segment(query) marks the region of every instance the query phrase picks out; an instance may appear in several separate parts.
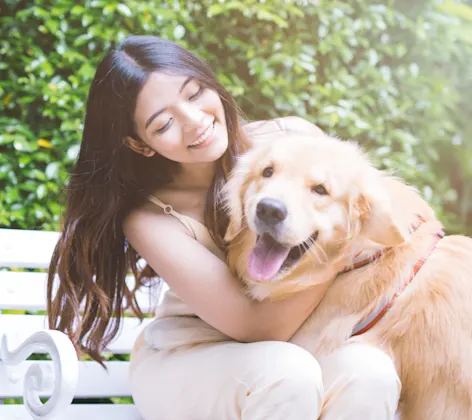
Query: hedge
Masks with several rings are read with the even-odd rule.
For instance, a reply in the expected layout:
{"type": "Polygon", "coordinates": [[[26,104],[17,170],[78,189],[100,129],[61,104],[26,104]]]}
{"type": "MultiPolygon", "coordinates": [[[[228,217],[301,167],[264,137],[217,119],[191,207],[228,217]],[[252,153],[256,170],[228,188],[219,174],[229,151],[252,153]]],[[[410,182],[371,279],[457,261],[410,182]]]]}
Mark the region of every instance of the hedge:
{"type": "Polygon", "coordinates": [[[472,9],[468,3],[454,1],[424,0],[412,6],[405,2],[313,0],[230,1],[92,0],[38,0],[34,2],[7,0],[4,4],[0,24],[2,28],[0,74],[0,227],[57,230],[63,204],[63,189],[71,166],[78,152],[87,93],[97,62],[109,47],[131,34],[153,34],[179,42],[209,62],[250,119],[289,115],[305,117],[338,136],[357,140],[367,148],[380,166],[392,170],[417,187],[432,204],[450,232],[472,233],[472,147],[470,118],[472,114],[472,9]]]}

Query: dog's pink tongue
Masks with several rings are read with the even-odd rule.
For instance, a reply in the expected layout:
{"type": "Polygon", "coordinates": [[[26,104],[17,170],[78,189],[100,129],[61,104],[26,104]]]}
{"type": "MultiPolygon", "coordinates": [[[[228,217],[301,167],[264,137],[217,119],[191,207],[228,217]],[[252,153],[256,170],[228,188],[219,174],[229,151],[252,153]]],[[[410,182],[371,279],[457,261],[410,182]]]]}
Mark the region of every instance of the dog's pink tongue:
{"type": "Polygon", "coordinates": [[[285,247],[278,243],[268,234],[263,234],[258,240],[255,247],[254,247],[249,256],[248,263],[248,275],[254,280],[264,282],[269,280],[277,274],[290,251],[290,248],[285,247]]]}

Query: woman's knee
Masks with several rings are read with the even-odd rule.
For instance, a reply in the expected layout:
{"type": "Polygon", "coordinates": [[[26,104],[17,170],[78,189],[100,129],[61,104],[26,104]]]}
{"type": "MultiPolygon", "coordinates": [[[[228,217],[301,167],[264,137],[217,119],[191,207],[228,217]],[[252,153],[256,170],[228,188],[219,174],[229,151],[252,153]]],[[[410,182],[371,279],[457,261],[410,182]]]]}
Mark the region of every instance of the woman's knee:
{"type": "Polygon", "coordinates": [[[254,384],[258,389],[269,389],[275,386],[283,390],[284,395],[298,395],[298,398],[305,398],[309,400],[317,399],[322,400],[323,392],[322,374],[320,366],[315,358],[307,351],[293,344],[284,342],[266,342],[258,344],[266,347],[261,354],[260,362],[257,366],[252,365],[252,371],[255,379],[254,384]]]}
{"type": "Polygon", "coordinates": [[[370,345],[354,342],[346,345],[333,354],[320,360],[323,371],[323,376],[325,387],[329,396],[333,397],[329,406],[336,411],[334,407],[341,404],[350,409],[353,413],[379,409],[380,413],[388,413],[387,417],[380,416],[377,418],[392,418],[391,414],[395,412],[400,395],[401,385],[393,360],[384,352],[370,345]]]}
{"type": "Polygon", "coordinates": [[[255,345],[262,351],[258,354],[260,362],[256,365],[252,364],[250,376],[251,381],[245,382],[245,392],[241,406],[244,419],[274,418],[295,419],[301,418],[306,419],[317,419],[321,410],[323,399],[323,389],[321,368],[315,358],[305,350],[293,344],[281,342],[266,342],[255,345]]]}
{"type": "Polygon", "coordinates": [[[377,348],[369,345],[364,345],[360,343],[352,343],[354,353],[356,353],[353,361],[358,360],[364,360],[360,366],[360,370],[354,372],[355,381],[358,387],[362,390],[365,395],[370,394],[370,397],[375,396],[388,395],[398,400],[401,389],[401,384],[394,362],[389,355],[377,348]]]}
{"type": "Polygon", "coordinates": [[[320,365],[314,357],[308,352],[302,348],[293,344],[284,342],[267,342],[268,347],[267,356],[264,361],[264,365],[266,370],[266,376],[274,380],[283,380],[287,382],[291,382],[295,384],[299,382],[304,383],[308,382],[321,387],[322,381],[322,374],[320,365]]]}
{"type": "Polygon", "coordinates": [[[350,385],[346,387],[345,394],[345,398],[338,402],[349,408],[352,416],[347,418],[355,419],[360,418],[364,420],[393,420],[398,409],[401,387],[401,383],[391,361],[386,360],[381,357],[374,357],[370,362],[369,368],[361,372],[357,372],[352,376],[350,385]]]}

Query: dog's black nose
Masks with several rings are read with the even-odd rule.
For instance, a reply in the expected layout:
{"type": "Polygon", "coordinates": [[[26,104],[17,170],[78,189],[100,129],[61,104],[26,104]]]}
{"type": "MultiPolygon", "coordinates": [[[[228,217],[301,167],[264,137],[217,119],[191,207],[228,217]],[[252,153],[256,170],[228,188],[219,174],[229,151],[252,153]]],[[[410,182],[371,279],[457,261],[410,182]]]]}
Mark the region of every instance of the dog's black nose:
{"type": "Polygon", "coordinates": [[[270,226],[274,226],[284,220],[287,216],[287,209],[285,205],[281,201],[269,198],[265,198],[260,201],[257,205],[256,212],[258,219],[270,226]]]}

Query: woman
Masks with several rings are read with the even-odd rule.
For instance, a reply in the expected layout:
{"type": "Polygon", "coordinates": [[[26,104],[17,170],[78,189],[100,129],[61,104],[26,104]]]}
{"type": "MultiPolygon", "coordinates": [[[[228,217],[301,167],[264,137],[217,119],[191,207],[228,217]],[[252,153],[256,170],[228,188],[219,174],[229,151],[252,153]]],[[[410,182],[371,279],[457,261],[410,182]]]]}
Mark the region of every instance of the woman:
{"type": "Polygon", "coordinates": [[[138,339],[131,357],[131,383],[136,404],[145,420],[236,419],[317,419],[322,411],[323,419],[390,419],[394,417],[401,385],[388,355],[356,342],[323,363],[323,380],[318,363],[308,352],[287,342],[323,297],[326,286],[320,286],[289,299],[277,302],[255,302],[246,297],[238,280],[232,277],[224,261],[224,232],[228,222],[216,198],[236,156],[250,144],[288,127],[315,133],[320,129],[303,119],[292,117],[264,122],[243,123],[233,99],[218,82],[208,66],[185,49],[169,41],[147,36],[132,36],[108,53],[100,63],[90,89],[80,154],[69,184],[64,233],[57,246],[50,266],[48,295],[50,326],[69,333],[76,345],[96,360],[101,361],[100,352],[117,332],[124,297],[139,314],[136,302],[125,283],[125,276],[130,267],[141,282],[158,272],[171,288],[157,311],[156,318],[138,339]],[[53,296],[53,277],[56,272],[60,279],[59,291],[53,296]],[[143,258],[149,266],[139,274],[137,268],[138,258],[143,258]],[[79,304],[85,300],[85,312],[79,320],[79,304]],[[116,325],[109,322],[112,316],[117,318],[116,325]]]}

